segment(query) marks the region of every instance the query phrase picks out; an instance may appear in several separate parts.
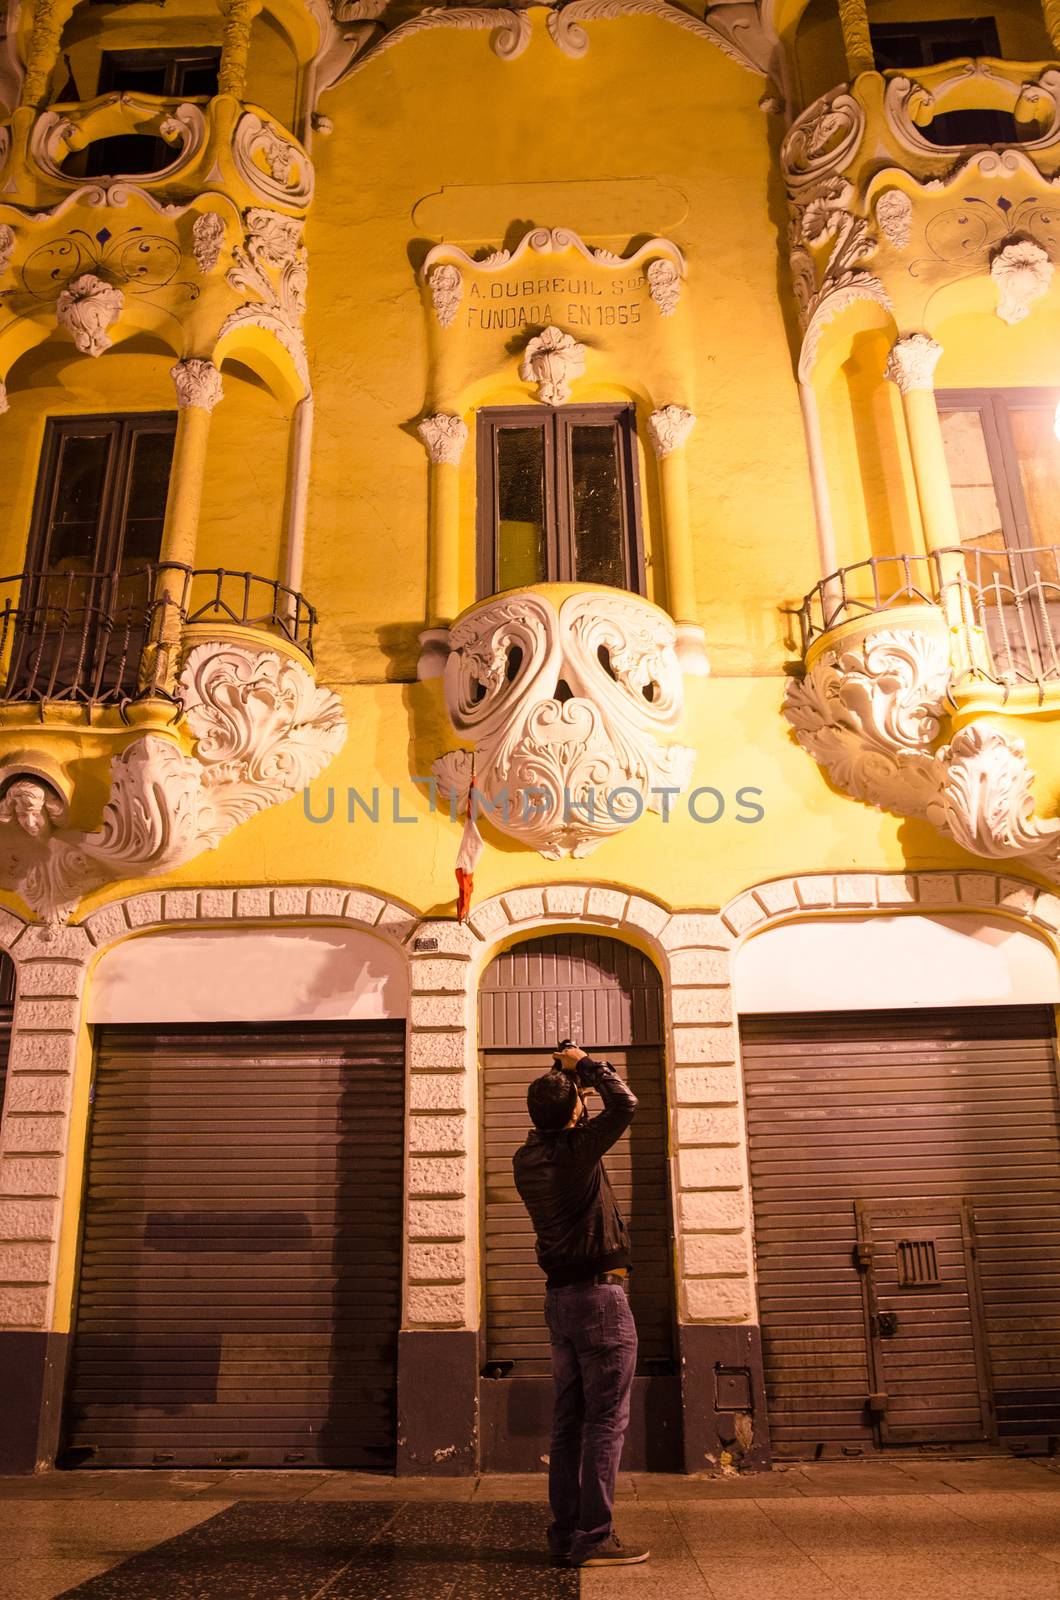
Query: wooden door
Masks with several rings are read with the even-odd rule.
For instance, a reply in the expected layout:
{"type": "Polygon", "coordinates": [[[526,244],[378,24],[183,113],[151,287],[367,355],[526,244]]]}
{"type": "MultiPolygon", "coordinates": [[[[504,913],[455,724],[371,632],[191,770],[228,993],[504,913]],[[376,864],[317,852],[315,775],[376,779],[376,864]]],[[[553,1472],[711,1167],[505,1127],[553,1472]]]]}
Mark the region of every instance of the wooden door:
{"type": "Polygon", "coordinates": [[[966,1442],[990,1439],[994,1431],[986,1368],[984,1326],[971,1212],[965,1205],[919,1205],[904,1207],[858,1203],[858,1261],[863,1271],[870,1347],[875,1384],[869,1403],[884,1443],[966,1442]]]}

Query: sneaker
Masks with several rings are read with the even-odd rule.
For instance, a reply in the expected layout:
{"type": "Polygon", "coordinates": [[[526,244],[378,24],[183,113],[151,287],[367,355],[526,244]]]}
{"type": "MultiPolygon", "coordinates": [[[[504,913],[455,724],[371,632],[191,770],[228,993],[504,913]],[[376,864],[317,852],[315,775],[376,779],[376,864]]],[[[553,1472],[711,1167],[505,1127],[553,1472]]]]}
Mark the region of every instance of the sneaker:
{"type": "Polygon", "coordinates": [[[586,1555],[579,1558],[572,1556],[570,1564],[577,1567],[605,1566],[610,1567],[643,1563],[649,1559],[651,1552],[623,1544],[616,1534],[612,1533],[608,1538],[590,1550],[586,1555]]]}

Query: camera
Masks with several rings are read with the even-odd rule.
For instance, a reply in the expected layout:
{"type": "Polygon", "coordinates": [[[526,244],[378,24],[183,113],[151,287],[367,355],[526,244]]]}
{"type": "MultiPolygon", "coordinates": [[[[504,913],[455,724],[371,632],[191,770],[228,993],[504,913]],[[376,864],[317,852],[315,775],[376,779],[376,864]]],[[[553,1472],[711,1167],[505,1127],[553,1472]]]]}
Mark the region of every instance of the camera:
{"type": "Polygon", "coordinates": [[[580,1062],[571,1073],[569,1068],[562,1067],[560,1059],[562,1052],[571,1047],[581,1048],[576,1040],[570,1039],[561,1039],[557,1044],[554,1054],[554,1064],[556,1068],[570,1073],[579,1089],[585,1090],[593,1086],[583,1077],[580,1067],[580,1062]]]}

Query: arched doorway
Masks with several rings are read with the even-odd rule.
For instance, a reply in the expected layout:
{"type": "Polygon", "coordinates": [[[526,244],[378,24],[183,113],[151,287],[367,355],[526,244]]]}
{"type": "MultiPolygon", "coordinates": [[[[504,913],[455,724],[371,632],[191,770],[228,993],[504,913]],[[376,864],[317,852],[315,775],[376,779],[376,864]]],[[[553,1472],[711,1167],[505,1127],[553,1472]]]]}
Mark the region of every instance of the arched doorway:
{"type": "Polygon", "coordinates": [[[548,1066],[557,1039],[570,1036],[612,1063],[629,1081],[641,1104],[632,1129],[605,1159],[609,1175],[631,1230],[634,1260],[630,1297],[641,1341],[631,1423],[623,1464],[628,1469],[680,1467],[680,1398],[677,1372],[672,1223],[667,1157],[662,987],[658,972],[643,954],[617,940],[594,935],[564,934],[528,940],[499,955],[484,974],[479,993],[479,1043],[482,1054],[483,1266],[485,1293],[481,1393],[482,1457],[485,1470],[529,1471],[542,1469],[547,1452],[552,1389],[547,1332],[543,1320],[544,1280],[535,1260],[533,1232],[514,1185],[511,1162],[529,1127],[525,1097],[528,1083],[548,1066]]]}

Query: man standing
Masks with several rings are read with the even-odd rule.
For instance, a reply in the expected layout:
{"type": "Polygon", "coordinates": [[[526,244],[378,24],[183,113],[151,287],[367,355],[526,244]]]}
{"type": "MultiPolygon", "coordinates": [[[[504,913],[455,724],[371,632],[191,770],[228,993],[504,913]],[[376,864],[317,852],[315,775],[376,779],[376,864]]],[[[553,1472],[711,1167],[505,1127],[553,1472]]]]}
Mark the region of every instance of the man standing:
{"type": "Polygon", "coordinates": [[[536,1231],[538,1262],[547,1275],[545,1318],[549,1330],[555,1391],[548,1487],[553,1520],[548,1537],[554,1560],[580,1567],[629,1565],[647,1560],[649,1552],[624,1546],[613,1531],[612,1514],[617,1473],[629,1417],[631,1387],[636,1363],[637,1333],[627,1299],[630,1252],[628,1232],[600,1159],[631,1124],[638,1100],[610,1065],[594,1061],[570,1041],[561,1041],[553,1070],[532,1081],[526,1099],[534,1128],[513,1159],[515,1183],[536,1231]],[[590,1119],[583,1096],[586,1089],[598,1092],[604,1109],[590,1119]]]}

